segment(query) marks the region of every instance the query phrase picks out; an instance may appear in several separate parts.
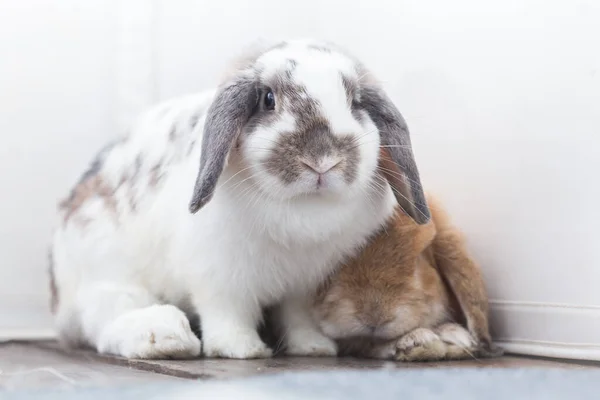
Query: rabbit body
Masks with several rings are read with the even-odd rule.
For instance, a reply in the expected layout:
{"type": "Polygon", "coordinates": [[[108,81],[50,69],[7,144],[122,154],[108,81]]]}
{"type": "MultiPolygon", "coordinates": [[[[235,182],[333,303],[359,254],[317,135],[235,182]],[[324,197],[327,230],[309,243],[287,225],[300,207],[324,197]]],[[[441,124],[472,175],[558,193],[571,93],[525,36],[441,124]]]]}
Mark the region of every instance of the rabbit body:
{"type": "Polygon", "coordinates": [[[337,340],[342,354],[409,361],[468,358],[477,355],[494,355],[498,353],[491,343],[488,324],[488,302],[484,284],[479,268],[468,254],[461,234],[451,223],[438,201],[428,195],[428,202],[433,218],[427,225],[419,225],[399,210],[384,229],[374,236],[362,253],[349,261],[321,287],[313,307],[313,314],[325,334],[337,340]]]}

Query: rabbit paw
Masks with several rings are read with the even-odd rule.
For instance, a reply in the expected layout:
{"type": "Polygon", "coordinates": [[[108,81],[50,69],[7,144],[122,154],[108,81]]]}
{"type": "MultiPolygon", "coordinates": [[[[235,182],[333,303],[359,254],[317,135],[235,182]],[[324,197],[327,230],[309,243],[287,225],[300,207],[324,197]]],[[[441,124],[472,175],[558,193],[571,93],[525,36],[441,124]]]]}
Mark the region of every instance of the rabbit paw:
{"type": "Polygon", "coordinates": [[[251,330],[249,331],[239,331],[232,333],[211,337],[205,337],[203,353],[206,357],[217,358],[246,359],[269,358],[272,356],[272,350],[267,347],[260,339],[255,331],[251,330]]]}
{"type": "Polygon", "coordinates": [[[402,336],[396,343],[396,350],[394,358],[399,361],[433,361],[443,359],[446,355],[446,346],[439,336],[431,330],[424,328],[418,328],[402,336]]]}
{"type": "Polygon", "coordinates": [[[171,305],[154,305],[146,308],[133,310],[120,316],[105,329],[100,336],[97,347],[98,352],[118,355],[128,358],[149,359],[172,358],[191,358],[200,355],[201,343],[192,331],[188,320],[182,311],[171,305]]]}
{"type": "Polygon", "coordinates": [[[288,338],[286,352],[287,355],[302,356],[312,356],[316,357],[329,356],[337,356],[337,346],[334,341],[315,330],[303,330],[288,333],[288,338]]]}
{"type": "Polygon", "coordinates": [[[477,346],[477,342],[469,332],[465,328],[458,324],[454,323],[445,323],[435,329],[441,340],[445,343],[446,349],[446,359],[460,359],[472,357],[476,351],[477,346]]]}

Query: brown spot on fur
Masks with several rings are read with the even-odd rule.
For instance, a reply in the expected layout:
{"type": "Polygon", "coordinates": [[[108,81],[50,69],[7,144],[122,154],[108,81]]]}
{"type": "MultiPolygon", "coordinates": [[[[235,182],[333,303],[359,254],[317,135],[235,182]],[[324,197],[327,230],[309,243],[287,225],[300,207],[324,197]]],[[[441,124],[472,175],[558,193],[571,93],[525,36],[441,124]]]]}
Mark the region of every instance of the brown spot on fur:
{"type": "MultiPolygon", "coordinates": [[[[67,223],[72,218],[88,199],[95,197],[101,198],[105,203],[106,208],[113,213],[116,219],[117,213],[117,204],[114,195],[117,188],[111,188],[101,177],[100,172],[107,156],[113,148],[125,142],[125,139],[121,139],[109,144],[100,151],[72,190],[68,198],[62,201],[58,206],[64,213],[63,223],[67,223]]],[[[139,167],[141,163],[139,156],[136,160],[136,171],[139,172],[139,167]]]]}
{"type": "Polygon", "coordinates": [[[98,197],[103,200],[108,211],[109,211],[116,216],[117,212],[117,203],[114,197],[114,190],[98,175],[93,175],[80,182],[73,190],[69,198],[65,200],[60,204],[60,208],[64,210],[64,217],[63,222],[67,223],[70,219],[83,205],[86,201],[93,197],[98,197]]]}
{"type": "Polygon", "coordinates": [[[48,253],[48,272],[49,276],[50,296],[50,309],[53,314],[56,313],[58,307],[59,301],[59,292],[56,284],[54,266],[54,260],[52,251],[50,250],[48,253]]]}

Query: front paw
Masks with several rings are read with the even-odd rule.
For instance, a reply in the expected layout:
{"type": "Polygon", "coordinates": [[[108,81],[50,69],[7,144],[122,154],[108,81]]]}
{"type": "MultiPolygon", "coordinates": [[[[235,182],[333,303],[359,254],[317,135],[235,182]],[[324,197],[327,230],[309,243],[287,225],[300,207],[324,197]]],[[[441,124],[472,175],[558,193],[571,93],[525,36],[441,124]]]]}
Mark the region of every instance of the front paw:
{"type": "Polygon", "coordinates": [[[203,341],[203,356],[211,358],[251,359],[264,358],[268,358],[272,357],[272,351],[261,341],[256,332],[253,331],[249,332],[239,332],[236,334],[226,334],[218,336],[205,337],[203,341]]]}
{"type": "Polygon", "coordinates": [[[200,354],[201,343],[191,330],[188,320],[182,311],[171,305],[154,305],[146,308],[134,310],[119,317],[101,333],[97,346],[98,352],[103,353],[113,354],[132,359],[194,358],[200,354]]]}
{"type": "Polygon", "coordinates": [[[331,339],[316,331],[296,331],[298,332],[289,333],[287,343],[286,354],[294,356],[308,356],[319,357],[336,356],[338,351],[336,343],[331,339]]]}
{"type": "Polygon", "coordinates": [[[447,350],[446,346],[439,336],[431,330],[424,328],[417,328],[400,338],[396,343],[396,353],[394,358],[398,361],[432,361],[441,360],[445,358],[447,350]]]}

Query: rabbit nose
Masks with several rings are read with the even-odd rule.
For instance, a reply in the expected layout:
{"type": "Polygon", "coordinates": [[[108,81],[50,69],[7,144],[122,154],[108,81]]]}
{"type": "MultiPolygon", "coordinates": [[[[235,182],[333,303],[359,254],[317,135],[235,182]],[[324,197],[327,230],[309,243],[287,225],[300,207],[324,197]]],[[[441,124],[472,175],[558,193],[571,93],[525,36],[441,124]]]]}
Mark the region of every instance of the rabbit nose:
{"type": "Polygon", "coordinates": [[[321,175],[326,173],[337,166],[337,165],[341,163],[342,159],[338,158],[327,158],[315,162],[310,160],[302,159],[300,161],[304,166],[318,174],[321,175]]]}
{"type": "Polygon", "coordinates": [[[383,333],[387,330],[387,326],[392,322],[392,319],[388,319],[376,313],[371,313],[368,317],[361,319],[365,330],[369,335],[375,336],[379,335],[383,333]]]}

